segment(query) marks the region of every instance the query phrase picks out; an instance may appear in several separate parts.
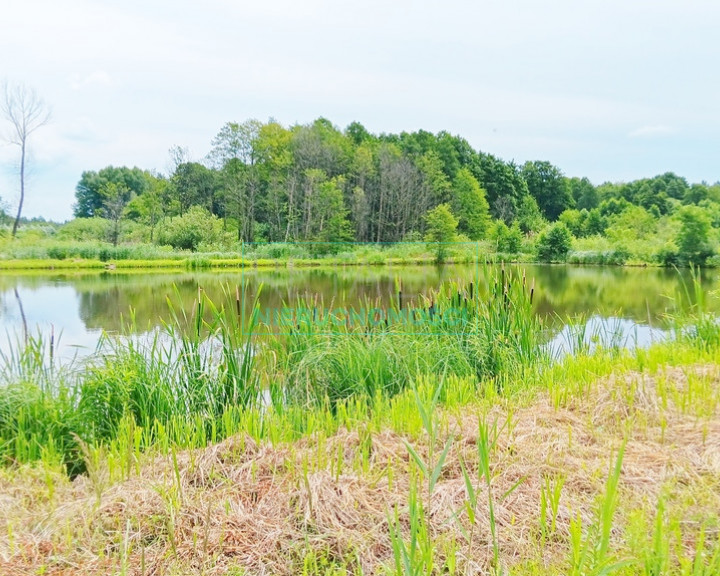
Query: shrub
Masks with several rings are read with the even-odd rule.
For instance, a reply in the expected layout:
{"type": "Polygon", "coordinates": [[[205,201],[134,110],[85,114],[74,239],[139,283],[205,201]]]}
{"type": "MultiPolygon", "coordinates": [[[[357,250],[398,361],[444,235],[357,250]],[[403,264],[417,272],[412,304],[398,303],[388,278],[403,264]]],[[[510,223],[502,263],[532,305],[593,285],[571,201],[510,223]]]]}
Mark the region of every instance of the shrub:
{"type": "Polygon", "coordinates": [[[572,246],[573,236],[564,223],[557,222],[545,229],[541,234],[537,243],[537,256],[540,261],[549,262],[557,261],[561,262],[565,261],[572,246]]]}
{"type": "Polygon", "coordinates": [[[98,258],[104,262],[112,260],[128,260],[131,256],[131,250],[129,247],[121,246],[108,246],[110,245],[99,248],[98,253],[98,258]]]}
{"type": "Polygon", "coordinates": [[[720,267],[720,255],[715,254],[709,258],[708,259],[705,264],[706,267],[712,268],[716,268],[720,267]]]}
{"type": "Polygon", "coordinates": [[[157,235],[159,243],[169,245],[177,249],[196,251],[201,242],[208,244],[218,242],[222,233],[222,221],[200,206],[192,206],[184,215],[171,219],[164,227],[160,229],[157,235]]]}
{"type": "Polygon", "coordinates": [[[588,251],[574,251],[569,254],[567,260],[570,264],[591,265],[624,265],[630,257],[629,252],[624,247],[612,250],[588,251]]]}
{"type": "Polygon", "coordinates": [[[289,243],[278,242],[276,243],[268,243],[246,244],[243,249],[244,256],[256,259],[271,259],[275,260],[292,258],[296,259],[309,258],[305,245],[289,243]]]}
{"type": "Polygon", "coordinates": [[[491,232],[491,239],[495,242],[497,252],[512,254],[516,254],[521,251],[523,236],[518,223],[515,221],[510,229],[503,221],[498,221],[493,228],[491,232]]]}
{"type": "Polygon", "coordinates": [[[679,266],[682,264],[680,255],[677,247],[670,243],[666,243],[654,256],[654,260],[664,266],[669,267],[679,266]]]}
{"type": "Polygon", "coordinates": [[[56,237],[61,240],[85,241],[94,240],[104,240],[107,236],[109,222],[102,218],[76,218],[62,226],[58,231],[56,237]]]}
{"type": "Polygon", "coordinates": [[[68,250],[67,246],[63,245],[52,245],[47,250],[47,254],[50,259],[62,260],[68,257],[68,250]]]}

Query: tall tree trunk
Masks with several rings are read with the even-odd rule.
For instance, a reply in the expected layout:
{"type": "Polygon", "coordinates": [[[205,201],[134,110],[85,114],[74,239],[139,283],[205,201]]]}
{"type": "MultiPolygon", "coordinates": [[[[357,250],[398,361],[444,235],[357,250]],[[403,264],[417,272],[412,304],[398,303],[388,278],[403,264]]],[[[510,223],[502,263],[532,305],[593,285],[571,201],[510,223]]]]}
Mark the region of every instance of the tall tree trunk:
{"type": "Polygon", "coordinates": [[[376,242],[380,242],[382,238],[383,226],[383,221],[384,199],[384,190],[381,183],[379,203],[377,218],[377,231],[376,242]]]}
{"type": "Polygon", "coordinates": [[[15,238],[21,216],[24,201],[25,185],[25,162],[26,142],[24,137],[21,143],[21,154],[20,177],[20,197],[17,214],[14,223],[12,231],[12,238],[15,238]]]}
{"type": "Polygon", "coordinates": [[[288,215],[286,232],[285,237],[285,242],[289,241],[291,237],[291,228],[295,221],[294,198],[296,180],[294,176],[292,176],[289,183],[288,206],[288,215]]]}

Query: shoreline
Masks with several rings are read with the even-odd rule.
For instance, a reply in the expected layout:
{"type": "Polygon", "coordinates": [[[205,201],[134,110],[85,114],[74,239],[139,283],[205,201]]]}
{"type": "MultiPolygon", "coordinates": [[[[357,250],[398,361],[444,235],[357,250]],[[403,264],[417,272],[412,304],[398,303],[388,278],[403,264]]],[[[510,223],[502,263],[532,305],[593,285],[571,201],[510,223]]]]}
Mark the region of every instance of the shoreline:
{"type": "MultiPolygon", "coordinates": [[[[439,265],[432,256],[408,257],[394,257],[381,260],[371,259],[360,259],[356,260],[331,258],[261,259],[194,257],[158,259],[129,259],[104,261],[81,259],[14,259],[0,260],[0,273],[24,271],[61,271],[82,270],[103,271],[140,270],[146,271],[159,270],[217,270],[259,268],[265,269],[280,268],[292,269],[297,268],[349,267],[370,266],[374,267],[389,266],[415,266],[472,264],[476,263],[485,265],[504,264],[516,264],[581,267],[624,268],[672,268],[658,263],[639,261],[631,261],[623,263],[573,262],[548,262],[538,261],[528,255],[505,259],[496,254],[486,254],[484,259],[476,261],[465,256],[459,257],[448,257],[439,265]]],[[[714,269],[711,265],[703,269],[714,269]]]]}

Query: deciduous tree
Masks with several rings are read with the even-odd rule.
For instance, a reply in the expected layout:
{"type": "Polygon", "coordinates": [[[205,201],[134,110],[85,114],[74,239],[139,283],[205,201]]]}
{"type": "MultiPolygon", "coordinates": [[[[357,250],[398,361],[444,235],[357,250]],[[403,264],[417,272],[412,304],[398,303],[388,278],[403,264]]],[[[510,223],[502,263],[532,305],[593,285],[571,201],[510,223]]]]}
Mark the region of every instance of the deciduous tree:
{"type": "Polygon", "coordinates": [[[19,179],[20,189],[20,195],[18,207],[12,230],[12,238],[16,235],[22,213],[26,189],[26,177],[28,164],[27,155],[29,138],[35,131],[49,122],[50,118],[50,113],[47,106],[34,90],[21,85],[12,88],[6,83],[4,87],[4,93],[0,107],[0,111],[11,126],[7,139],[12,144],[17,145],[20,149],[19,179]]]}
{"type": "Polygon", "coordinates": [[[446,203],[437,206],[426,213],[425,220],[427,225],[426,240],[434,246],[437,262],[443,262],[450,248],[450,244],[456,240],[457,234],[458,220],[452,213],[450,205],[446,203]]]}
{"type": "Polygon", "coordinates": [[[125,212],[125,208],[132,198],[132,191],[124,185],[111,182],[105,185],[101,191],[103,198],[102,216],[106,218],[110,223],[108,230],[108,240],[116,247],[119,240],[121,229],[121,223],[125,212]]]}
{"type": "Polygon", "coordinates": [[[151,187],[155,178],[148,172],[138,168],[108,166],[98,171],[86,171],[82,173],[81,178],[76,187],[74,211],[76,217],[87,218],[99,216],[104,208],[105,198],[103,191],[109,184],[123,187],[130,191],[136,196],[141,196],[151,187]]]}
{"type": "Polygon", "coordinates": [[[695,206],[684,206],[677,212],[677,217],[680,221],[680,228],[676,237],[676,243],[679,249],[682,261],[698,265],[703,265],[708,258],[712,255],[713,251],[709,243],[709,234],[711,225],[710,220],[702,208],[695,206]]]}
{"type": "Polygon", "coordinates": [[[523,166],[522,175],[526,182],[529,192],[535,199],[543,215],[550,221],[555,221],[564,210],[573,207],[574,203],[567,180],[559,169],[547,161],[528,162],[523,166]]]}
{"type": "Polygon", "coordinates": [[[453,198],[452,205],[459,222],[458,229],[462,233],[466,234],[471,240],[477,240],[486,237],[490,221],[489,208],[485,193],[468,168],[462,168],[458,172],[453,182],[453,198]]]}
{"type": "Polygon", "coordinates": [[[258,197],[260,187],[258,167],[259,152],[258,142],[262,124],[256,120],[248,120],[242,123],[230,122],[225,124],[213,140],[209,158],[213,166],[220,171],[223,190],[219,197],[221,210],[214,210],[225,216],[232,214],[237,221],[238,240],[252,241],[258,197]]]}

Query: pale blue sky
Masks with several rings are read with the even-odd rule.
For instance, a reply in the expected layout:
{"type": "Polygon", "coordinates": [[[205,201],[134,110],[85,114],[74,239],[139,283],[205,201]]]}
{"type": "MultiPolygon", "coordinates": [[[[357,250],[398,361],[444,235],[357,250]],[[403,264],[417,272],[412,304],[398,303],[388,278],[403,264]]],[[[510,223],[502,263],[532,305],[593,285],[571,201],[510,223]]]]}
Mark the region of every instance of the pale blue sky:
{"type": "MultiPolygon", "coordinates": [[[[374,132],[445,130],[465,137],[475,148],[520,162],[537,159],[550,160],[570,176],[588,176],[595,182],[628,180],[673,170],[693,181],[720,179],[719,43],[720,3],[708,0],[592,0],[374,1],[266,0],[254,2],[211,0],[202,3],[181,1],[24,0],[5,5],[0,23],[0,78],[34,87],[53,108],[53,123],[36,133],[31,144],[35,169],[29,187],[25,214],[60,220],[70,218],[75,186],[82,171],[114,164],[166,171],[170,145],[188,146],[196,158],[203,158],[215,133],[228,121],[275,118],[284,124],[305,123],[323,115],[342,128],[355,119],[374,132]]],[[[14,203],[18,187],[10,174],[16,149],[0,144],[0,197],[14,203]]]]}

